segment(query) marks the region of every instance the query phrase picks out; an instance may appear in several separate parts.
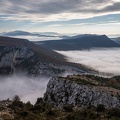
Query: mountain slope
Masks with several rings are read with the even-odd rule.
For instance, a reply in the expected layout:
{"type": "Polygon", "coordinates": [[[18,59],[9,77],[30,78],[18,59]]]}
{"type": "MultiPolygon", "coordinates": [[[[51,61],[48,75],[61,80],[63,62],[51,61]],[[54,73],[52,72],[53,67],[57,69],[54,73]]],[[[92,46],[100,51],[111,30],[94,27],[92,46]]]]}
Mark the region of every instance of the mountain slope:
{"type": "Polygon", "coordinates": [[[66,62],[65,57],[53,51],[45,49],[41,47],[36,45],[33,43],[29,41],[24,39],[20,39],[5,37],[0,37],[0,74],[9,74],[14,72],[18,72],[18,70],[27,71],[27,73],[31,74],[40,75],[52,75],[62,73],[69,69],[76,69],[76,71],[78,67],[79,70],[78,71],[83,70],[88,71],[89,69],[79,64],[79,65],[77,64],[66,62]]]}
{"type": "Polygon", "coordinates": [[[112,40],[119,44],[120,44],[120,37],[116,37],[118,38],[111,38],[112,40]]]}
{"type": "Polygon", "coordinates": [[[93,35],[84,35],[82,36],[78,37],[80,36],[73,37],[69,39],[56,40],[52,41],[46,41],[38,42],[37,44],[41,45],[40,46],[54,50],[76,50],[85,49],[89,49],[95,47],[120,47],[120,45],[110,39],[105,35],[99,35],[101,36],[93,35]]]}

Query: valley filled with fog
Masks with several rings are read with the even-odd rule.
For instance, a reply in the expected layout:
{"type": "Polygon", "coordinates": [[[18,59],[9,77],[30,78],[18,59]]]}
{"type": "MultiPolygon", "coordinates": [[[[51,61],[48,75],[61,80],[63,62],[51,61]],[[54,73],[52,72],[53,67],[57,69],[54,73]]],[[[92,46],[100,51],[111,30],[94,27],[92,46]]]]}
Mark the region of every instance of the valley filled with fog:
{"type": "MultiPolygon", "coordinates": [[[[21,99],[23,102],[31,101],[31,103],[35,103],[37,98],[39,97],[43,97],[44,94],[46,90],[47,84],[49,82],[50,78],[40,77],[29,77],[24,74],[14,75],[16,74],[4,77],[0,77],[0,98],[1,100],[9,98],[11,99],[16,95],[18,95],[21,99]]],[[[109,49],[103,48],[99,49],[84,50],[74,51],[56,51],[66,56],[68,61],[82,64],[90,67],[101,72],[109,73],[113,75],[120,75],[120,49],[116,48],[111,48],[109,49]]],[[[65,76],[70,73],[66,73],[61,76],[65,76]]],[[[72,74],[71,72],[70,74],[72,74]]]]}
{"type": "Polygon", "coordinates": [[[22,101],[26,102],[29,101],[32,103],[35,103],[38,97],[43,97],[44,94],[46,90],[47,84],[50,79],[51,78],[35,77],[28,77],[23,74],[19,74],[21,75],[13,75],[6,77],[0,77],[0,98],[1,100],[9,98],[11,99],[16,95],[18,95],[22,101]]]}
{"type": "Polygon", "coordinates": [[[68,61],[77,63],[81,63],[82,64],[90,67],[101,72],[110,73],[108,74],[116,75],[120,75],[120,48],[100,48],[94,49],[96,48],[89,50],[72,51],[57,51],[57,52],[62,54],[66,56],[68,61]]]}

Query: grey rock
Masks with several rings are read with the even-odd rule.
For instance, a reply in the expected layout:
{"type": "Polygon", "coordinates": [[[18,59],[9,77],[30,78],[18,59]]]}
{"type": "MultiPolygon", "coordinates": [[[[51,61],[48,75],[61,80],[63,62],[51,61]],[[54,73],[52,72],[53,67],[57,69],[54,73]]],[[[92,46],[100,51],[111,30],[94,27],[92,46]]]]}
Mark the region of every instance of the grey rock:
{"type": "Polygon", "coordinates": [[[107,108],[120,108],[120,103],[119,99],[115,96],[111,96],[111,94],[101,90],[102,89],[98,89],[96,86],[86,85],[79,84],[73,81],[67,80],[65,78],[61,77],[52,77],[47,86],[47,88],[46,92],[44,96],[44,100],[49,103],[53,105],[55,107],[62,107],[63,105],[70,104],[74,105],[74,107],[88,106],[91,105],[96,106],[100,104],[102,104],[107,108]]]}

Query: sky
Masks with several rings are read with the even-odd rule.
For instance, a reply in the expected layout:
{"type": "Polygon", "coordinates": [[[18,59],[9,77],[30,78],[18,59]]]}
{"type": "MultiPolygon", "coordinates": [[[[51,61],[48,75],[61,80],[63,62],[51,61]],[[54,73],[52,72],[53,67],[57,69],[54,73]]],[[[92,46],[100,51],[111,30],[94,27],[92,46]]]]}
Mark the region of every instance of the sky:
{"type": "Polygon", "coordinates": [[[105,34],[109,35],[114,34],[120,34],[120,0],[0,0],[0,32],[4,32],[16,30],[22,30],[32,32],[56,32],[66,34],[70,33],[70,34],[74,33],[81,34],[105,34]]]}

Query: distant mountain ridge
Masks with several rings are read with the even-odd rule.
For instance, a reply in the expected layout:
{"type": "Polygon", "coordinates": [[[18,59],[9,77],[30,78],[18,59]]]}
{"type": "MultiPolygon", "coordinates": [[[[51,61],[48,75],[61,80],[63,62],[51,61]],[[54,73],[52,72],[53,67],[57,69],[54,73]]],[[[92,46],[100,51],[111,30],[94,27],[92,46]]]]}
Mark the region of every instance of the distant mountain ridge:
{"type": "Polygon", "coordinates": [[[54,50],[77,50],[84,49],[88,49],[96,47],[106,47],[104,48],[108,47],[106,48],[113,47],[120,47],[120,45],[113,41],[105,35],[91,35],[87,34],[89,35],[81,35],[76,36],[66,39],[59,40],[49,41],[43,41],[37,42],[37,44],[45,48],[48,48],[54,50]]]}
{"type": "Polygon", "coordinates": [[[18,30],[13,31],[0,33],[1,36],[12,37],[10,36],[14,37],[23,36],[27,37],[28,36],[37,37],[50,38],[51,38],[51,41],[54,37],[54,39],[58,39],[59,37],[59,39],[64,38],[68,38],[68,36],[53,32],[30,32],[18,30]]]}
{"type": "Polygon", "coordinates": [[[54,35],[48,35],[37,33],[33,33],[24,31],[16,30],[17,31],[12,31],[4,33],[1,34],[4,36],[32,36],[45,37],[57,37],[54,35]]]}

